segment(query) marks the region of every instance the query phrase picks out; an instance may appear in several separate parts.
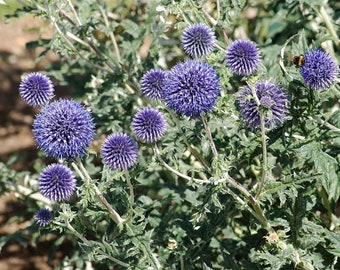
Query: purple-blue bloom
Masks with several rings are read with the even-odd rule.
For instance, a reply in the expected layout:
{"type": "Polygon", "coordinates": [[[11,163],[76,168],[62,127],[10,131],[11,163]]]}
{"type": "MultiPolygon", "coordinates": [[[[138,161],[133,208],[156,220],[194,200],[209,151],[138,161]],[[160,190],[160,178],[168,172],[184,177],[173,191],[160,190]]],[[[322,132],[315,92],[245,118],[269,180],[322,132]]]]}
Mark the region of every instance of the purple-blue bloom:
{"type": "Polygon", "coordinates": [[[66,199],[70,197],[74,193],[76,186],[76,180],[72,172],[69,168],[64,165],[58,163],[54,163],[47,166],[41,173],[39,180],[39,187],[40,191],[44,196],[53,201],[58,202],[66,199]]]}
{"type": "Polygon", "coordinates": [[[43,227],[48,225],[51,221],[53,216],[51,211],[49,209],[43,208],[37,211],[35,218],[36,223],[40,226],[43,227]]]}
{"type": "Polygon", "coordinates": [[[276,126],[276,125],[280,125],[286,120],[286,116],[288,112],[288,107],[289,103],[288,96],[278,85],[270,81],[257,81],[253,87],[260,102],[260,106],[258,106],[253,95],[251,86],[247,86],[242,90],[238,96],[237,101],[240,113],[247,125],[254,129],[260,127],[260,111],[261,109],[264,113],[265,128],[272,128],[276,126]]]}
{"type": "Polygon", "coordinates": [[[61,99],[51,103],[45,107],[37,114],[33,124],[33,129],[34,137],[40,149],[53,158],[63,158],[68,160],[73,158],[80,157],[84,155],[94,136],[94,125],[92,116],[82,105],[72,100],[61,99]]]}
{"type": "Polygon", "coordinates": [[[167,123],[165,117],[161,112],[154,108],[144,108],[137,113],[134,117],[132,121],[132,128],[138,139],[148,143],[156,142],[158,140],[165,134],[166,130],[167,123]]]}
{"type": "Polygon", "coordinates": [[[210,27],[205,24],[201,23],[196,23],[186,28],[183,33],[181,40],[181,44],[185,53],[192,58],[205,56],[211,53],[215,46],[216,39],[214,33],[210,27]]]}
{"type": "Polygon", "coordinates": [[[163,88],[165,76],[166,76],[166,72],[164,70],[158,69],[152,69],[148,71],[147,71],[142,78],[141,83],[141,91],[144,95],[150,99],[157,100],[161,99],[162,88],[163,88]]]}
{"type": "Polygon", "coordinates": [[[309,51],[304,55],[303,62],[300,68],[300,72],[303,79],[306,84],[310,87],[314,89],[323,89],[329,87],[336,79],[338,75],[339,71],[338,65],[334,59],[326,52],[320,49],[314,49],[316,50],[309,51]]]}
{"type": "Polygon", "coordinates": [[[26,75],[22,78],[19,88],[19,93],[21,97],[28,105],[33,106],[41,106],[45,104],[53,97],[54,93],[54,87],[52,82],[49,77],[42,73],[38,72],[34,72],[26,75]]]}
{"type": "Polygon", "coordinates": [[[242,75],[246,76],[252,74],[257,68],[260,62],[260,53],[255,43],[249,40],[237,40],[232,42],[227,50],[226,57],[226,61],[227,65],[232,71],[238,75],[242,75]]]}
{"type": "Polygon", "coordinates": [[[187,61],[176,64],[168,73],[165,80],[162,96],[170,109],[174,110],[177,114],[182,115],[197,117],[204,113],[213,109],[217,101],[217,98],[221,88],[219,80],[219,77],[214,69],[208,64],[204,62],[196,60],[187,60],[187,61]]]}
{"type": "Polygon", "coordinates": [[[137,144],[132,137],[124,133],[113,133],[106,138],[101,147],[101,156],[104,164],[108,165],[111,169],[116,170],[123,170],[133,166],[136,163],[138,155],[138,148],[137,144]]]}

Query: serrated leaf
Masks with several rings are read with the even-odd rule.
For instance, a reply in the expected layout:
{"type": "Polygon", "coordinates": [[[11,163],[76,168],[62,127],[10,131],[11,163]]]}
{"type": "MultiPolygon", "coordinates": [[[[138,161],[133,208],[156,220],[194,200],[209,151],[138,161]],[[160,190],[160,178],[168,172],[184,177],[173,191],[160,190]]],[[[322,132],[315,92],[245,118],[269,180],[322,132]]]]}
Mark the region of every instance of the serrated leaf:
{"type": "Polygon", "coordinates": [[[137,38],[140,34],[141,31],[140,30],[139,26],[134,22],[128,19],[126,19],[121,22],[121,26],[123,27],[125,32],[129,34],[134,38],[137,38]]]}

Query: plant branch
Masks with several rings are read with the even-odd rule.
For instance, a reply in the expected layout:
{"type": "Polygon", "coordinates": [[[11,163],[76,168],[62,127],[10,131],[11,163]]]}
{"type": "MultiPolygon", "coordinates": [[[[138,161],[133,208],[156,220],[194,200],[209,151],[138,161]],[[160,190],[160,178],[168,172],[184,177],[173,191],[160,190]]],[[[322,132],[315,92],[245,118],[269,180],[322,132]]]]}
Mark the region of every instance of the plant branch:
{"type": "Polygon", "coordinates": [[[261,182],[256,195],[255,197],[256,201],[259,197],[266,182],[268,170],[268,166],[267,145],[267,137],[265,131],[265,116],[263,111],[261,108],[261,104],[256,92],[255,88],[252,85],[248,84],[248,85],[251,89],[253,97],[257,105],[257,108],[259,112],[260,118],[261,142],[262,140],[262,157],[263,161],[262,166],[262,173],[261,182]]]}
{"type": "Polygon", "coordinates": [[[84,167],[81,161],[80,160],[78,161],[79,167],[78,167],[76,163],[72,162],[72,167],[76,170],[80,177],[94,189],[95,193],[102,204],[109,212],[111,217],[116,224],[118,225],[123,224],[126,220],[121,217],[112,207],[109,203],[95,184],[84,167]]]}
{"type": "MultiPolygon", "coordinates": [[[[54,222],[54,224],[67,228],[71,233],[85,244],[85,245],[90,246],[91,246],[91,242],[94,242],[87,239],[74,228],[65,217],[65,224],[60,223],[58,222],[54,222]]],[[[119,260],[113,257],[100,249],[95,250],[102,255],[106,257],[110,260],[119,265],[126,268],[130,267],[130,265],[119,260]]]]}
{"type": "Polygon", "coordinates": [[[171,115],[173,120],[174,120],[177,127],[185,144],[188,148],[191,153],[204,167],[208,172],[211,172],[211,170],[210,166],[206,160],[205,159],[205,158],[200,155],[195,148],[192,147],[187,138],[182,130],[179,122],[178,119],[170,109],[169,112],[171,115]]]}
{"type": "MultiPolygon", "coordinates": [[[[115,53],[117,57],[118,62],[121,63],[121,58],[119,48],[113,33],[113,31],[111,31],[109,35],[112,43],[114,47],[115,53]]],[[[102,16],[104,20],[105,25],[108,27],[109,27],[109,23],[108,18],[103,8],[101,3],[97,0],[97,5],[102,16]]]]}
{"type": "Polygon", "coordinates": [[[201,118],[203,122],[208,138],[211,148],[212,151],[215,158],[217,158],[218,157],[218,153],[215,146],[212,136],[211,131],[208,124],[206,117],[202,114],[201,113],[201,118]]]}
{"type": "Polygon", "coordinates": [[[205,180],[193,178],[178,171],[173,168],[163,160],[160,154],[160,150],[158,148],[156,144],[155,143],[153,149],[156,157],[160,162],[163,166],[171,172],[184,179],[191,181],[191,180],[199,184],[205,184],[212,183],[208,180],[205,180]]]}

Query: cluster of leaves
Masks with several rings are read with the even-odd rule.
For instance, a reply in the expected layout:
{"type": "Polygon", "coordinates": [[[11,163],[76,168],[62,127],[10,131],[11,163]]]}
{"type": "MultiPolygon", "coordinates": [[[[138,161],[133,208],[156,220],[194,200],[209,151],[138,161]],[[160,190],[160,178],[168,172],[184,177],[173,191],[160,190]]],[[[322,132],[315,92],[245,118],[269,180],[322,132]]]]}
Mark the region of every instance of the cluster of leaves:
{"type": "MultiPolygon", "coordinates": [[[[56,32],[52,39],[32,42],[27,46],[46,48],[37,61],[52,49],[60,55],[60,65],[47,67],[46,72],[58,82],[76,88],[75,98],[82,101],[92,112],[95,119],[97,136],[84,162],[87,170],[112,206],[120,213],[128,212],[128,195],[124,175],[102,166],[98,156],[98,149],[105,134],[120,131],[131,133],[131,119],[138,109],[151,104],[165,112],[168,122],[167,133],[159,145],[162,156],[171,166],[193,177],[208,179],[219,179],[225,170],[252,193],[256,194],[262,171],[260,134],[250,130],[240,122],[235,104],[235,92],[246,83],[243,78],[232,75],[225,64],[226,39],[249,38],[259,45],[263,61],[257,76],[265,79],[272,78],[286,88],[291,98],[290,119],[281,127],[268,132],[268,165],[271,173],[259,199],[265,215],[277,234],[268,233],[249,211],[250,206],[235,198],[235,193],[242,197],[238,190],[223,183],[202,185],[179,177],[166,170],[156,161],[149,145],[140,144],[139,162],[130,172],[136,195],[133,220],[122,227],[115,224],[96,199],[94,191],[80,180],[77,197],[55,206],[55,221],[50,227],[41,231],[48,234],[60,231],[73,237],[74,249],[63,263],[80,267],[90,260],[97,270],[112,268],[118,262],[126,262],[133,269],[259,269],[336,269],[339,265],[336,257],[340,255],[339,218],[335,215],[340,194],[340,141],[339,130],[340,122],[338,106],[340,87],[337,83],[325,91],[312,91],[303,84],[298,70],[287,59],[289,54],[303,54],[307,49],[324,46],[331,52],[340,46],[332,30],[339,28],[339,21],[334,21],[340,6],[336,1],[264,1],[179,1],[114,1],[92,0],[78,1],[74,9],[69,0],[57,1],[45,1],[33,0],[17,11],[14,16],[32,13],[47,20],[56,32]],[[140,92],[140,81],[144,73],[152,68],[169,68],[185,57],[180,46],[180,37],[184,27],[199,21],[211,25],[217,34],[218,48],[206,59],[219,73],[223,90],[215,110],[209,114],[209,124],[219,155],[218,159],[213,158],[202,122],[197,119],[177,118],[160,103],[146,99],[140,92]],[[73,226],[64,228],[65,220],[73,226]],[[197,156],[205,157],[200,163],[197,156]]],[[[23,172],[11,172],[4,164],[0,169],[3,180],[1,184],[2,191],[16,190],[11,185],[25,185],[23,172]]],[[[32,200],[32,206],[41,204],[28,195],[21,199],[32,200]]],[[[36,166],[37,172],[41,172],[42,166],[36,166]]],[[[12,239],[20,238],[17,233],[12,239]]],[[[3,239],[2,245],[10,239],[3,239]]]]}

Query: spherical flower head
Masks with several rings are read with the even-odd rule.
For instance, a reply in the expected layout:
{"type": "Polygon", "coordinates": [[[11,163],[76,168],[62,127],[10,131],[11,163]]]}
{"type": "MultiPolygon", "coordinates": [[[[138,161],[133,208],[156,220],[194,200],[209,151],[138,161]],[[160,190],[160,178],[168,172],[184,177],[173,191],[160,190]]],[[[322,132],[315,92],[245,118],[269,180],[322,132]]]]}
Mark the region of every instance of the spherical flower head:
{"type": "Polygon", "coordinates": [[[232,71],[238,75],[242,75],[247,76],[253,73],[257,68],[260,62],[260,53],[255,43],[249,40],[236,40],[231,44],[227,50],[226,57],[226,61],[227,65],[232,71]]]}
{"type": "Polygon", "coordinates": [[[61,99],[51,103],[45,107],[37,114],[33,124],[33,133],[39,148],[49,156],[56,158],[63,158],[68,160],[73,158],[80,157],[86,152],[86,148],[90,145],[94,135],[94,125],[92,116],[82,105],[72,100],[61,99]]]}
{"type": "Polygon", "coordinates": [[[249,126],[253,129],[260,127],[260,109],[264,114],[264,120],[266,128],[272,128],[277,125],[281,125],[285,121],[289,103],[288,97],[283,90],[279,86],[274,83],[270,81],[257,81],[254,86],[249,86],[245,87],[240,93],[237,99],[237,102],[239,107],[240,113],[245,122],[249,126]],[[251,88],[254,87],[257,96],[260,103],[258,107],[251,88]]]}
{"type": "Polygon", "coordinates": [[[35,219],[36,222],[39,226],[44,227],[48,225],[51,221],[53,216],[52,213],[49,209],[43,208],[39,210],[38,210],[36,214],[35,219]]]}
{"type": "Polygon", "coordinates": [[[323,89],[329,87],[336,79],[338,75],[339,71],[338,66],[336,62],[329,54],[324,51],[320,49],[314,49],[316,50],[309,51],[304,55],[303,62],[300,68],[300,72],[303,79],[306,84],[313,89],[323,89]]]}
{"type": "Polygon", "coordinates": [[[138,155],[138,148],[137,144],[133,139],[133,138],[128,135],[124,133],[113,133],[106,138],[101,148],[101,156],[104,164],[108,165],[111,169],[116,170],[124,170],[131,167],[136,163],[138,155]]]}
{"type": "Polygon", "coordinates": [[[67,199],[74,193],[76,186],[76,180],[72,172],[69,168],[64,165],[58,163],[54,163],[47,166],[41,173],[39,180],[39,188],[42,195],[51,200],[57,202],[67,199]]]}
{"type": "Polygon", "coordinates": [[[221,88],[218,75],[214,69],[208,64],[204,62],[196,60],[187,60],[187,61],[179,63],[173,67],[171,69],[167,75],[165,81],[162,96],[169,108],[174,110],[177,114],[192,117],[197,117],[204,113],[213,109],[217,101],[217,98],[221,88]]]}
{"type": "Polygon", "coordinates": [[[211,28],[206,25],[202,23],[198,23],[192,25],[185,29],[182,35],[181,43],[184,51],[187,55],[193,58],[205,56],[211,53],[215,46],[216,39],[214,33],[211,28]]]}
{"type": "Polygon", "coordinates": [[[132,121],[132,128],[138,139],[143,141],[147,143],[152,143],[157,141],[165,134],[166,130],[167,123],[165,117],[161,112],[156,109],[152,108],[144,108],[137,113],[134,117],[132,121]]]}
{"type": "Polygon", "coordinates": [[[41,106],[45,104],[53,97],[54,93],[54,87],[52,82],[49,77],[42,73],[38,72],[33,72],[23,77],[20,84],[19,89],[19,93],[21,97],[28,105],[33,106],[41,106]]]}
{"type": "Polygon", "coordinates": [[[142,78],[141,83],[141,91],[144,95],[150,99],[157,100],[161,99],[162,88],[163,88],[165,76],[166,76],[166,72],[164,70],[158,69],[152,69],[148,71],[147,71],[142,78]]]}

